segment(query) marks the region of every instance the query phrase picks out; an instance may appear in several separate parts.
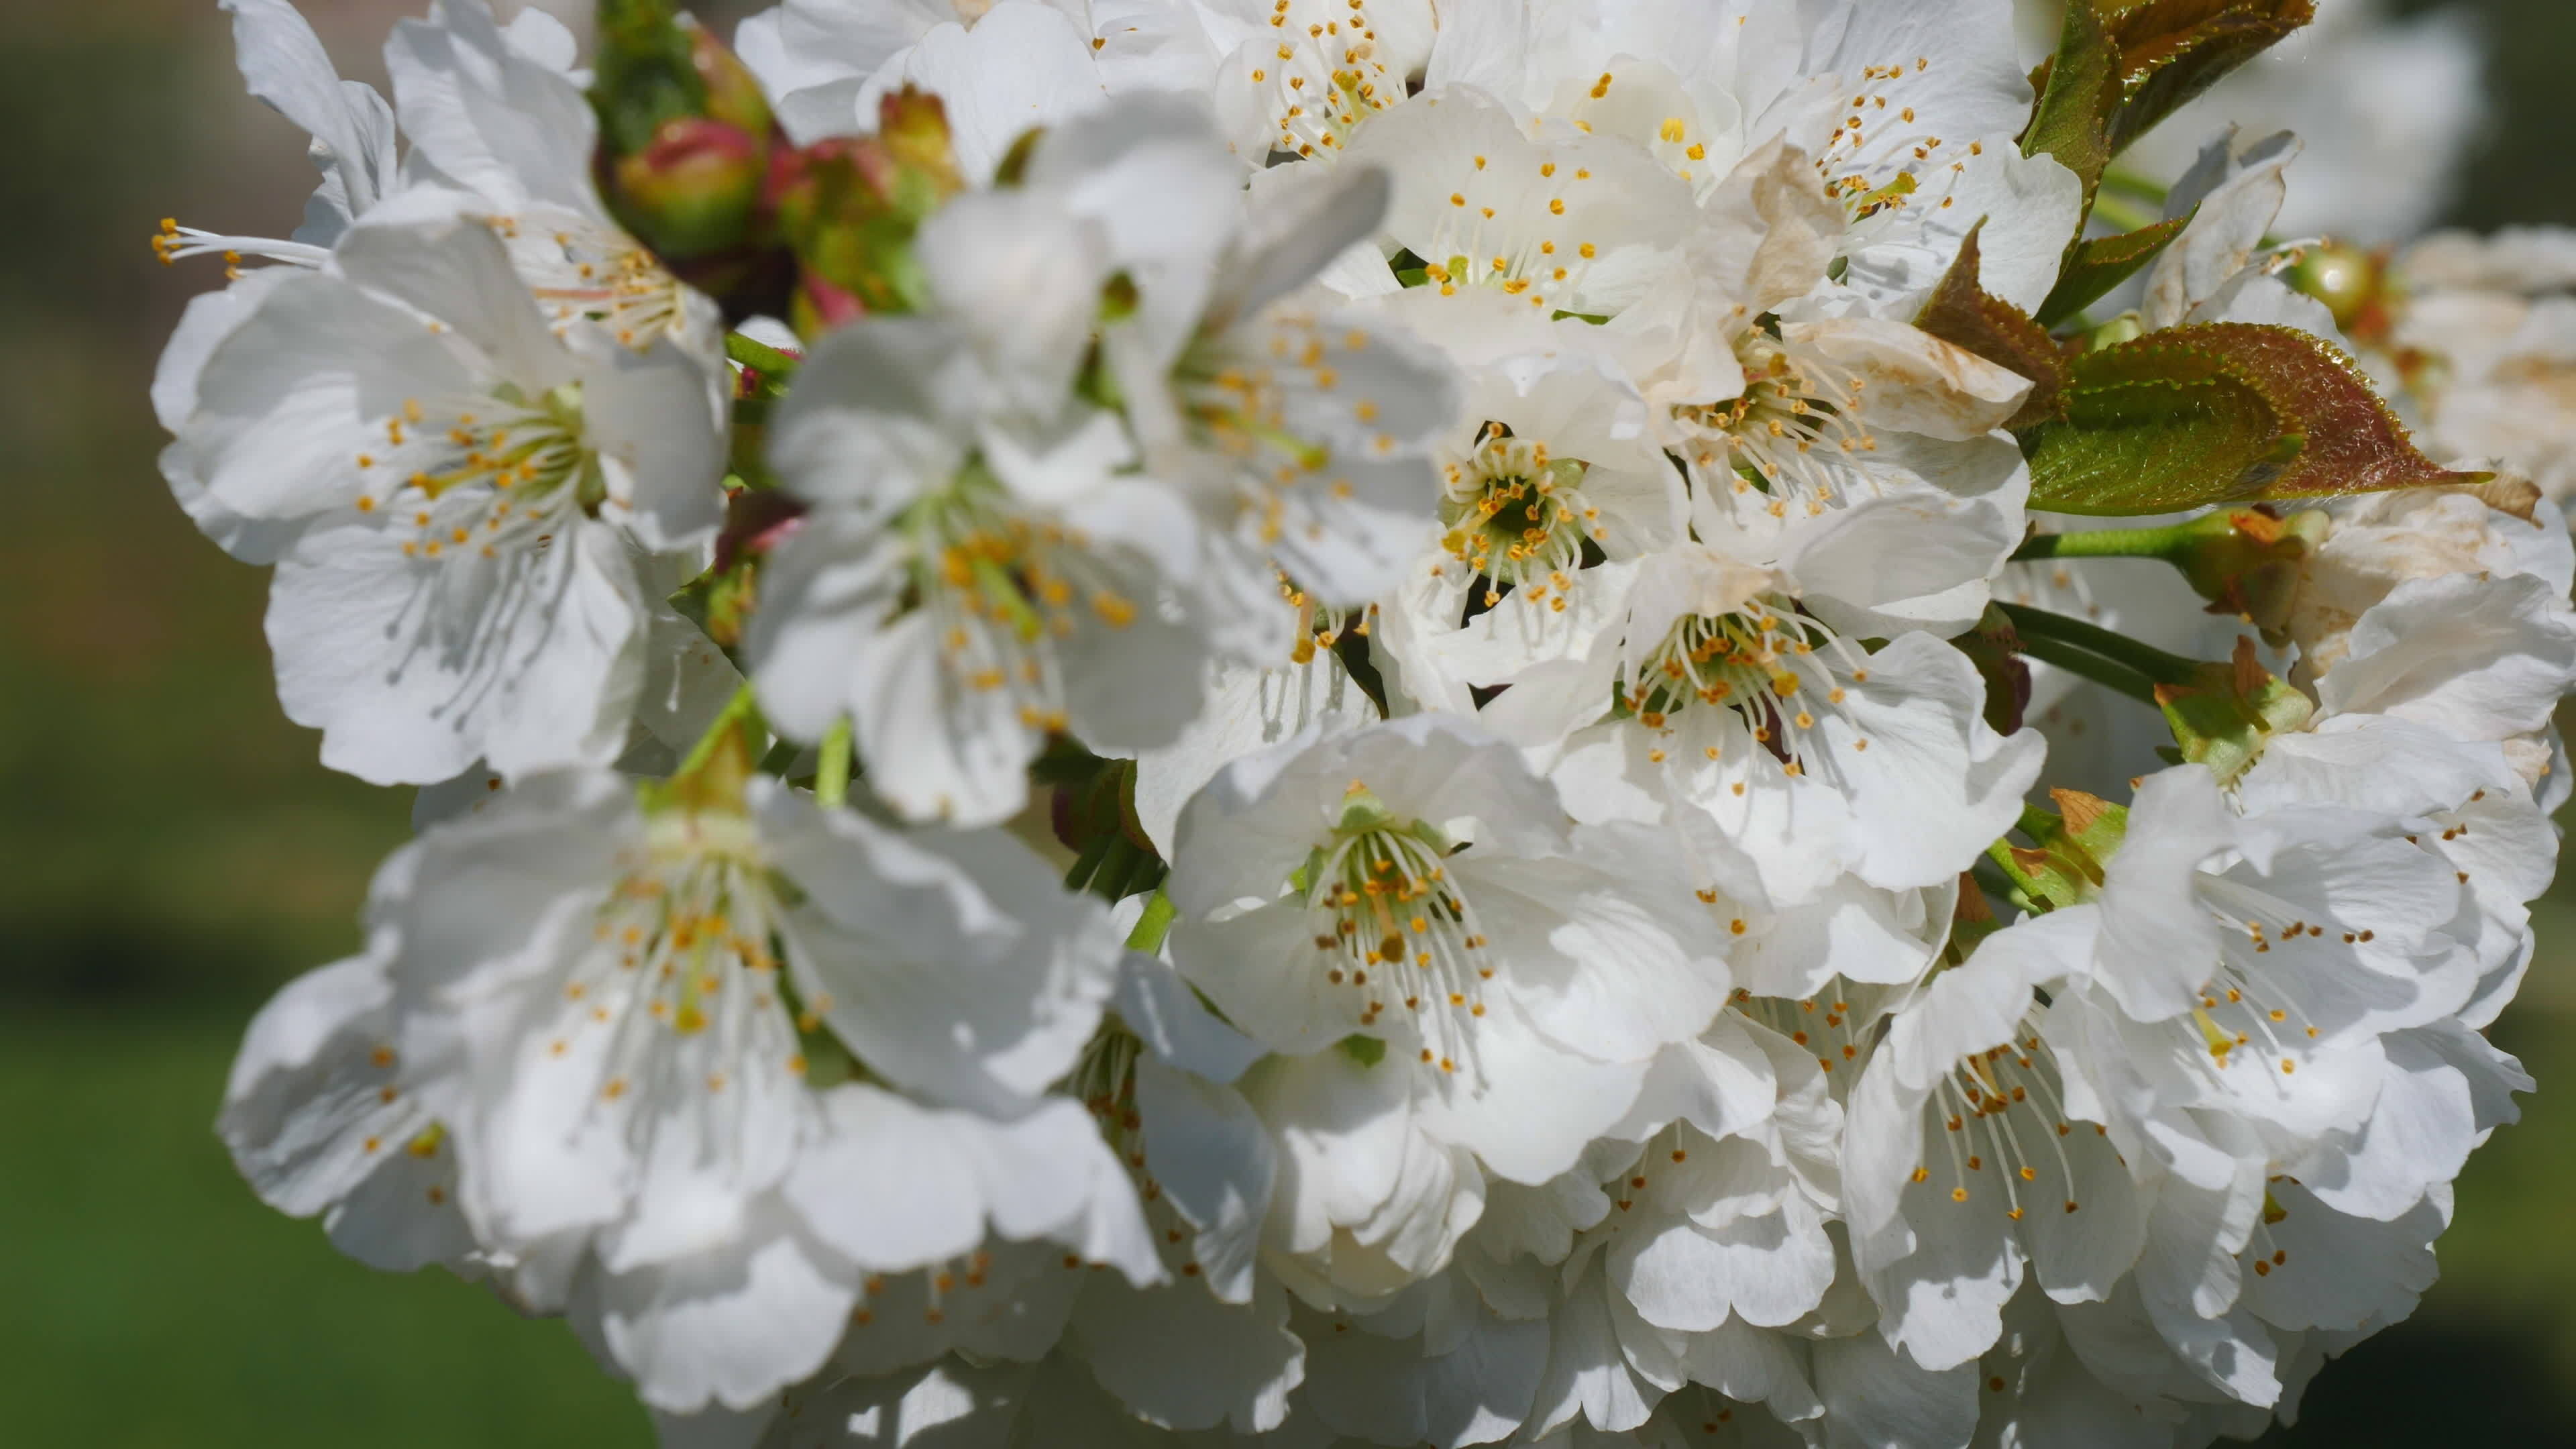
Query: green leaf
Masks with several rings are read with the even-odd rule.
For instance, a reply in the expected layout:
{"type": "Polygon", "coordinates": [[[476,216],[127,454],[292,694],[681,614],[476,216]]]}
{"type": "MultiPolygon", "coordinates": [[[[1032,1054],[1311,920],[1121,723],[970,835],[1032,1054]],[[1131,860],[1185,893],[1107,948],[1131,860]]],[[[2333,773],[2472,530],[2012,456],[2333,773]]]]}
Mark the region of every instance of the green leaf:
{"type": "Polygon", "coordinates": [[[2086,354],[2071,364],[2062,417],[2021,433],[2033,480],[2031,507],[2069,513],[2145,515],[2211,504],[2335,496],[2408,487],[2480,484],[2492,475],[2446,472],[2424,457],[2354,363],[2325,340],[2290,328],[2224,323],[2169,329],[2086,354]]]}
{"type": "Polygon", "coordinates": [[[2095,7],[2103,0],[2067,0],[2058,49],[2031,77],[2038,96],[2031,122],[2021,140],[2025,156],[2047,153],[2076,173],[2083,183],[2087,209],[2115,150],[2111,142],[2110,120],[2124,98],[2121,54],[2095,7]]]}
{"type": "Polygon", "coordinates": [[[2232,71],[2314,19],[2314,0],[2067,0],[2056,53],[2032,75],[2039,98],[2022,142],[2025,155],[2047,152],[2083,179],[2088,208],[2109,160],[2232,71]]]}
{"type": "Polygon", "coordinates": [[[2163,221],[2123,234],[2080,240],[2070,248],[2058,281],[2037,312],[2036,319],[2042,326],[2055,326],[2101,298],[2155,259],[2189,224],[2197,212],[2196,206],[2190,215],[2163,221]]]}
{"type": "Polygon", "coordinates": [[[2314,20],[2314,0],[2094,0],[2106,13],[2110,35],[2121,56],[2126,97],[2110,124],[2110,147],[2115,155],[2248,60],[2314,20]]]}
{"type": "Polygon", "coordinates": [[[1954,263],[1920,309],[1913,322],[1918,329],[2033,381],[2033,391],[2008,426],[2018,430],[2032,427],[2059,415],[2059,402],[2068,367],[2059,348],[2043,327],[2010,303],[1986,293],[1980,284],[1982,218],[1964,239],[1954,263]]]}

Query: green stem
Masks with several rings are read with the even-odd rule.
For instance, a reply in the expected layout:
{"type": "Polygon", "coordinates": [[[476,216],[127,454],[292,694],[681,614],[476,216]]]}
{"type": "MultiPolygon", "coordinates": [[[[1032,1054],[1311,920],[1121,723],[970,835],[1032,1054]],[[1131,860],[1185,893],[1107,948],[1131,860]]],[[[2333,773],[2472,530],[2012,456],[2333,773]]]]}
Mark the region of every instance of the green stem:
{"type": "Polygon", "coordinates": [[[2064,669],[2153,707],[2158,707],[2154,683],[2125,666],[2054,639],[2025,636],[2020,653],[2064,669]]]}
{"type": "Polygon", "coordinates": [[[851,777],[854,742],[852,721],[845,715],[830,728],[821,744],[818,771],[814,788],[818,802],[826,808],[839,809],[846,804],[851,777]]]}
{"type": "Polygon", "coordinates": [[[2184,548],[2208,540],[2208,529],[2196,522],[2159,528],[2122,530],[2112,529],[2033,535],[2012,554],[2013,561],[2024,561],[2077,558],[2148,558],[2170,560],[2184,548]]]}
{"type": "Polygon", "coordinates": [[[1147,901],[1140,919],[1125,943],[1129,949],[1151,954],[1159,950],[1176,916],[1176,907],[1165,890],[1157,889],[1147,901]]]}
{"type": "Polygon", "coordinates": [[[2161,216],[2106,193],[2097,193],[2093,207],[2093,216],[2104,221],[2120,233],[2133,232],[2155,224],[2163,219],[2161,216]]]}
{"type": "Polygon", "coordinates": [[[2166,204],[2170,197],[2170,187],[2143,174],[2122,167],[2114,166],[2105,170],[2101,178],[2101,186],[2150,201],[2159,206],[2166,204]]]}
{"type": "Polygon", "coordinates": [[[1999,605],[2026,643],[2036,638],[2061,642],[2120,664],[2153,683],[2180,685],[2192,683],[2198,676],[2201,664],[2073,617],[2027,606],[2007,603],[1999,605]]]}

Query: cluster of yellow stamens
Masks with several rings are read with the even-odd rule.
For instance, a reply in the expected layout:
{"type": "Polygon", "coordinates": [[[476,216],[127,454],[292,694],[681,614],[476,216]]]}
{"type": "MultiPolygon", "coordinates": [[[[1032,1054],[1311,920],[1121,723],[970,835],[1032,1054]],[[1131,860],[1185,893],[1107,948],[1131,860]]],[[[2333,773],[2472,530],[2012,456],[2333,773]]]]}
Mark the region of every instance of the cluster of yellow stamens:
{"type": "Polygon", "coordinates": [[[325,248],[302,243],[255,237],[223,235],[180,225],[175,218],[164,217],[150,240],[155,256],[164,266],[202,255],[220,255],[225,262],[227,280],[240,280],[245,257],[255,257],[307,267],[317,267],[330,255],[325,248]]]}
{"type": "MultiPolygon", "coordinates": [[[[1745,988],[1737,988],[1730,1003],[1734,1009],[1814,1053],[1822,1070],[1829,1075],[1856,1062],[1865,1046],[1861,1023],[1857,1022],[1853,1003],[1842,994],[1843,984],[1838,977],[1829,984],[1837,993],[1829,997],[1796,999],[1758,997],[1745,988]]],[[[1730,935],[1743,936],[1749,923],[1738,917],[1729,922],[1730,935]]],[[[1702,896],[1713,904],[1714,891],[1702,896]]]]}
{"type": "Polygon", "coordinates": [[[585,442],[580,385],[568,384],[532,399],[506,383],[488,396],[438,400],[406,399],[396,412],[375,425],[383,440],[355,454],[362,490],[354,505],[361,513],[382,513],[414,534],[403,546],[406,556],[430,560],[468,552],[487,560],[522,556],[549,545],[571,508],[593,511],[606,499],[606,480],[585,442]]]}
{"type": "Polygon", "coordinates": [[[1361,781],[1353,781],[1334,837],[1315,849],[1301,873],[1320,971],[1329,986],[1347,994],[1355,1030],[1374,1031],[1389,1008],[1402,1007],[1419,1039],[1420,1062],[1446,1073],[1475,1069],[1472,1022],[1487,1014],[1481,988],[1495,973],[1482,954],[1488,946],[1471,905],[1451,880],[1444,862],[1448,852],[1430,826],[1394,818],[1361,781]]]}
{"type": "Polygon", "coordinates": [[[1266,22],[1276,33],[1274,46],[1251,46],[1250,82],[1267,104],[1276,132],[1271,142],[1276,151],[1309,158],[1343,148],[1352,130],[1371,115],[1406,99],[1407,78],[1391,71],[1378,57],[1377,35],[1367,16],[1365,0],[1275,0],[1266,22]]]}
{"type": "Polygon", "coordinates": [[[1382,459],[1396,455],[1399,440],[1380,425],[1396,421],[1365,383],[1371,335],[1357,327],[1330,328],[1317,318],[1296,309],[1273,308],[1247,326],[1203,338],[1187,352],[1173,375],[1174,388],[1199,436],[1234,461],[1241,506],[1261,543],[1274,544],[1293,533],[1312,541],[1326,532],[1317,512],[1327,500],[1348,500],[1357,492],[1331,439],[1364,437],[1363,453],[1382,459]]]}
{"type": "Polygon", "coordinates": [[[854,1328],[867,1329],[892,1315],[898,1320],[916,1316],[923,1325],[937,1327],[956,1317],[964,1322],[986,1323],[1010,1312],[1015,1305],[1012,1295],[990,1282],[995,1260],[990,1252],[980,1250],[889,1279],[874,1273],[861,1280],[858,1302],[848,1317],[854,1328]],[[991,1294],[980,1291],[995,1286],[991,1294]]]}
{"type": "MultiPolygon", "coordinates": [[[[1661,732],[1693,704],[1735,709],[1757,742],[1784,761],[1790,775],[1805,773],[1809,756],[1801,737],[1817,725],[1818,709],[1842,705],[1847,688],[1818,655],[1822,650],[1852,683],[1866,683],[1870,673],[1856,653],[1821,623],[1797,612],[1786,599],[1756,596],[1725,615],[1684,617],[1644,654],[1624,686],[1623,703],[1646,729],[1661,732]]],[[[1867,739],[1855,739],[1853,749],[1866,751],[1867,739]]],[[[1717,758],[1718,746],[1706,746],[1710,759],[1717,758]]],[[[1658,747],[1651,756],[1660,763],[1664,752],[1658,747]]]]}
{"type": "Polygon", "coordinates": [[[1080,534],[1014,508],[1004,486],[979,464],[971,463],[947,487],[914,504],[898,527],[914,542],[910,604],[928,612],[936,629],[950,702],[975,714],[1001,707],[1022,728],[1042,731],[1063,728],[1067,718],[1055,645],[1090,622],[1118,631],[1133,626],[1142,605],[1122,589],[1080,534]]]}
{"type": "Polygon", "coordinates": [[[672,810],[656,814],[645,843],[621,853],[619,881],[598,909],[588,949],[578,954],[561,988],[564,1016],[546,1048],[549,1058],[572,1058],[596,1076],[590,1086],[600,1103],[617,1104],[638,1093],[687,1092],[704,1100],[735,1102],[734,1111],[768,1110],[736,1086],[740,1072],[772,1066],[800,1076],[806,1069],[796,1029],[815,1030],[832,1003],[809,999],[802,1023],[792,1021],[781,995],[774,939],[778,903],[747,821],[727,813],[672,810]],[[602,1042],[585,1042],[585,1033],[604,1034],[602,1042]]]}
{"type": "Polygon", "coordinates": [[[1685,116],[1673,115],[1662,119],[1647,149],[1682,181],[1701,187],[1718,179],[1720,174],[1708,165],[1709,152],[1706,140],[1685,116]]]}
{"type": "Polygon", "coordinates": [[[556,221],[487,214],[477,218],[499,236],[559,335],[578,319],[596,323],[624,345],[641,351],[666,333],[678,336],[687,327],[686,288],[640,243],[614,228],[566,217],[556,221]]]}
{"type": "MultiPolygon", "coordinates": [[[[368,1065],[380,1078],[374,1092],[375,1103],[357,1129],[364,1131],[359,1147],[371,1162],[387,1152],[399,1151],[423,1162],[435,1160],[449,1147],[444,1126],[427,1118],[415,1099],[403,1092],[398,1084],[398,1054],[391,1042],[381,1042],[370,1049],[368,1065]]],[[[426,1199],[433,1207],[448,1202],[455,1171],[452,1151],[444,1166],[444,1180],[433,1182],[423,1191],[426,1199]]]]}
{"type": "MultiPolygon", "coordinates": [[[[2247,1254],[2252,1270],[2257,1277],[2268,1277],[2276,1269],[2286,1265],[2289,1255],[2285,1249],[2278,1247],[2271,1230],[2290,1216],[2288,1210],[2273,1193],[2267,1190],[2262,1211],[2250,1237],[2247,1254]]],[[[2278,1175],[2270,1180],[2276,1183],[2285,1180],[2278,1175]]]]}
{"type": "MultiPolygon", "coordinates": [[[[1929,70],[1931,61],[1920,56],[1910,64],[1868,65],[1862,71],[1863,90],[1854,96],[1814,162],[1830,193],[1842,201],[1857,221],[1882,210],[1904,207],[1918,188],[1918,169],[1938,157],[1948,143],[1923,127],[1914,108],[1891,98],[1890,85],[1929,70]]],[[[1971,146],[1970,154],[1982,154],[1982,143],[1971,146]]]]}
{"type": "Polygon", "coordinates": [[[1532,601],[1563,612],[1572,574],[1582,566],[1585,543],[1607,537],[1596,508],[1585,499],[1580,485],[1587,468],[1580,460],[1551,458],[1546,441],[1510,435],[1500,423],[1487,423],[1472,454],[1444,463],[1441,511],[1446,551],[1487,582],[1484,601],[1488,608],[1500,602],[1504,588],[1515,589],[1532,601]]]}
{"type": "MultiPolygon", "coordinates": [[[[2037,1031],[2026,1026],[2019,1040],[1965,1056],[1940,1081],[1926,1109],[1927,1124],[1937,1116],[1953,1185],[1947,1194],[1953,1203],[1966,1204],[1976,1195],[1972,1184],[1987,1181],[2001,1183],[2008,1218],[2017,1222],[2025,1216],[2024,1188],[2038,1182],[2042,1165],[2054,1164],[2064,1214],[2076,1213],[2082,1204],[2074,1195],[2075,1175],[2062,1140],[2083,1129],[2107,1137],[2105,1126],[2070,1120],[2059,1091],[2056,1062],[2037,1031]],[[2026,1134],[2048,1149],[2044,1158],[2024,1140],[2026,1134]],[[1981,1178],[1992,1158],[1994,1177],[1981,1178]]],[[[1927,1183],[1933,1175],[1930,1166],[1917,1165],[1912,1181],[1927,1183]]]]}
{"type": "Polygon", "coordinates": [[[1814,517],[1843,498],[1856,475],[1852,460],[1876,451],[1879,444],[1864,420],[1866,379],[1814,355],[1795,356],[1765,328],[1750,327],[1735,344],[1746,382],[1740,394],[1727,400],[1675,407],[1672,417],[1689,439],[1682,449],[1697,488],[1759,504],[1774,518],[1786,518],[1793,506],[1814,517]]]}
{"type": "MultiPolygon", "coordinates": [[[[1095,1034],[1073,1072],[1067,1087],[1096,1119],[1103,1138],[1127,1167],[1165,1260],[1184,1278],[1198,1278],[1205,1270],[1189,1250],[1196,1229],[1178,1213],[1148,1166],[1141,1115],[1135,1093],[1134,1066],[1143,1049],[1142,1041],[1121,1026],[1110,1025],[1095,1034]]],[[[1069,1270],[1083,1265],[1080,1255],[1067,1253],[1060,1265],[1069,1270]]]]}
{"type": "Polygon", "coordinates": [[[1467,179],[1462,189],[1451,192],[1436,224],[1424,278],[1446,297],[1467,286],[1488,286],[1522,299],[1543,315],[1574,303],[1602,249],[1593,241],[1575,234],[1587,225],[1585,184],[1594,179],[1588,166],[1562,163],[1552,152],[1543,152],[1534,169],[1543,184],[1545,219],[1515,203],[1507,209],[1497,202],[1529,202],[1537,196],[1516,197],[1506,179],[1491,176],[1494,162],[1482,154],[1472,158],[1476,176],[1467,179]]]}
{"type": "Polygon", "coordinates": [[[2333,933],[2346,948],[2375,941],[2377,932],[2310,920],[2300,909],[2238,881],[2204,875],[2198,895],[2225,931],[2220,960],[2186,1019],[2211,1068],[2221,1072],[2241,1059],[2239,1049],[2254,1048],[2274,1078],[2295,1075],[2304,1043],[2316,1040],[2321,1033],[2290,992],[2282,990],[2259,957],[2310,948],[2333,933]]]}

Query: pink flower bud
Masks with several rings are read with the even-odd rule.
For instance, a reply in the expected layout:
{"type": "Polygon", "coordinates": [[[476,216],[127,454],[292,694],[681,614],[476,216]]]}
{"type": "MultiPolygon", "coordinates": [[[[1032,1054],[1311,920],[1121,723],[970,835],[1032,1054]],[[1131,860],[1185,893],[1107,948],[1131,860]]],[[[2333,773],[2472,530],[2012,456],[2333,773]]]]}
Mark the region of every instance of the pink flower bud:
{"type": "Polygon", "coordinates": [[[714,119],[691,117],[665,122],[642,151],[617,159],[609,166],[608,189],[619,219],[663,256],[678,258],[701,256],[744,244],[754,227],[769,163],[761,139],[739,127],[714,119]]]}

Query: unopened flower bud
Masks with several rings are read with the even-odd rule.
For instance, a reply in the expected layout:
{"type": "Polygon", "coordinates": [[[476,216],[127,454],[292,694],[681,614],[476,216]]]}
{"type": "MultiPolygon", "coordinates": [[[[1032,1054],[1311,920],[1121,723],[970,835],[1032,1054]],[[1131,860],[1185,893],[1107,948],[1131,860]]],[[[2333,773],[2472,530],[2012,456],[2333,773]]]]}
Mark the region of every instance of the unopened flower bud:
{"type": "Polygon", "coordinates": [[[782,310],[792,269],[771,222],[766,187],[777,128],[755,80],[724,45],[669,0],[603,0],[598,11],[599,55],[590,97],[601,126],[594,174],[613,216],[690,284],[716,297],[730,317],[782,310]]]}
{"type": "Polygon", "coordinates": [[[2112,318],[2084,335],[2085,351],[2096,352],[2135,340],[2145,335],[2147,329],[2138,313],[2130,310],[2112,318]]]}
{"type": "Polygon", "coordinates": [[[935,190],[937,199],[942,200],[965,188],[965,181],[957,168],[951,127],[943,104],[938,96],[906,86],[881,98],[878,138],[895,163],[935,190]]]}
{"type": "Polygon", "coordinates": [[[752,136],[766,136],[773,127],[773,115],[756,79],[731,50],[692,17],[683,17],[682,24],[688,35],[691,61],[705,87],[705,111],[708,118],[731,125],[752,136]]]}
{"type": "Polygon", "coordinates": [[[923,283],[911,244],[919,225],[962,188],[944,110],[936,98],[908,88],[885,96],[877,135],[826,140],[779,158],[771,182],[779,224],[802,265],[804,280],[796,300],[796,326],[810,336],[864,312],[908,312],[921,304],[923,283]]]}
{"type": "Polygon", "coordinates": [[[666,258],[697,258],[744,244],[754,232],[768,165],[762,142],[735,125],[703,116],[666,121],[642,150],[616,158],[609,166],[609,200],[620,222],[666,258]]]}
{"type": "Polygon", "coordinates": [[[2327,243],[2308,249],[2284,276],[2291,286],[2325,304],[2339,326],[2349,331],[2364,320],[2367,311],[2381,300],[2385,271],[2379,259],[2359,248],[2340,243],[2327,243]]]}

